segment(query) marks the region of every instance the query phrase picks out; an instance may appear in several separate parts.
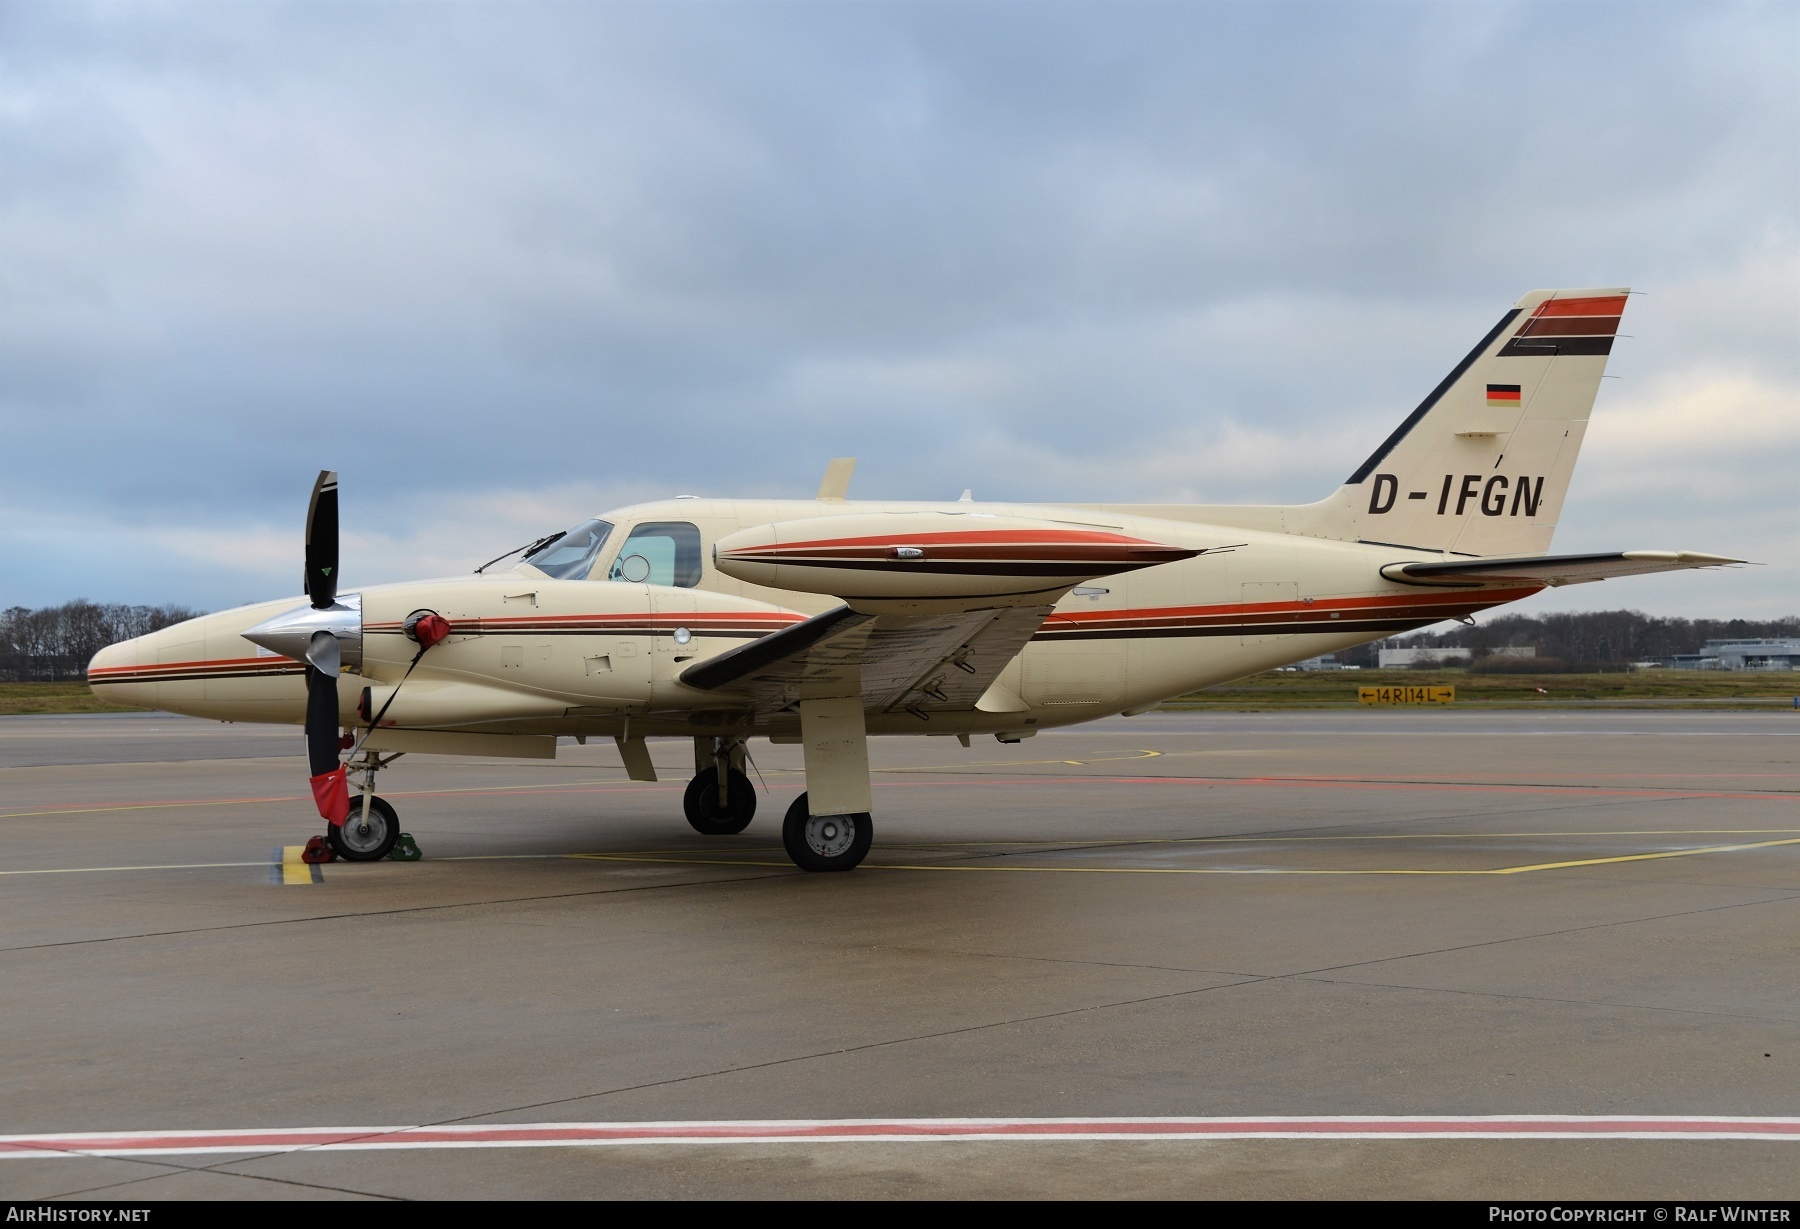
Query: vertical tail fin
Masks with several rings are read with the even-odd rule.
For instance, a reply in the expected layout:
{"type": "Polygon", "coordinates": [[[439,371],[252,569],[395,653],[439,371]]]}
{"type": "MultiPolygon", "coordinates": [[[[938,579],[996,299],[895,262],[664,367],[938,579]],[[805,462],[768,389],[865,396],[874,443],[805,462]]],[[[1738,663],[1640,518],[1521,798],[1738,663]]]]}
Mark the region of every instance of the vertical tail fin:
{"type": "Polygon", "coordinates": [[[1524,296],[1332,497],[1307,509],[1312,533],[1467,555],[1541,554],[1548,549],[1628,292],[1625,288],[1538,290],[1524,296]]]}

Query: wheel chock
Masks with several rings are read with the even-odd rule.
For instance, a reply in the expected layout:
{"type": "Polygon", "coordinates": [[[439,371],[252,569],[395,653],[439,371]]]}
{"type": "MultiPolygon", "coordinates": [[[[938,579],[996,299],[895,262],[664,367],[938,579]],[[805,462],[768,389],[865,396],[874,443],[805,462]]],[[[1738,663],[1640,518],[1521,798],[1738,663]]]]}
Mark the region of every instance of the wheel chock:
{"type": "Polygon", "coordinates": [[[421,860],[422,854],[413,836],[409,833],[402,832],[397,836],[395,845],[389,855],[392,860],[409,862],[421,860]]]}
{"type": "Polygon", "coordinates": [[[314,836],[308,840],[300,855],[302,862],[308,864],[319,864],[333,862],[337,856],[325,836],[314,836]]]}

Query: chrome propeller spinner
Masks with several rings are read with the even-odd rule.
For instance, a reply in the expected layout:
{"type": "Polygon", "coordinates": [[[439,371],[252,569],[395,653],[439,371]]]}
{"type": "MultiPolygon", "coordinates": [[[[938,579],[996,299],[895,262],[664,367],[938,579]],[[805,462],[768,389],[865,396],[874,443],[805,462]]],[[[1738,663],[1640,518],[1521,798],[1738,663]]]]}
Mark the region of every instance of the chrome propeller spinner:
{"type": "Polygon", "coordinates": [[[359,667],[362,661],[362,614],[360,593],[345,593],[325,609],[299,605],[243,631],[244,638],[261,647],[309,665],[335,679],[344,666],[359,667]]]}

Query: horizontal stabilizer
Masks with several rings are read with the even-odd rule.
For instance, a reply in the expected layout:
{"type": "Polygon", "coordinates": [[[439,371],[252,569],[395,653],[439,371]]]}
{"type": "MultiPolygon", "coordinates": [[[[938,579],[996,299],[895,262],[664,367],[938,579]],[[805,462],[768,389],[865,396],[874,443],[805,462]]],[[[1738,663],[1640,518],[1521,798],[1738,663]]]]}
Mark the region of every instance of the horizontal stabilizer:
{"type": "Polygon", "coordinates": [[[1738,564],[1744,560],[1694,552],[1668,551],[1627,551],[1597,554],[1476,559],[1463,561],[1394,563],[1382,567],[1381,574],[1387,579],[1409,584],[1454,587],[1539,585],[1552,587],[1613,578],[1677,570],[1738,564]]]}

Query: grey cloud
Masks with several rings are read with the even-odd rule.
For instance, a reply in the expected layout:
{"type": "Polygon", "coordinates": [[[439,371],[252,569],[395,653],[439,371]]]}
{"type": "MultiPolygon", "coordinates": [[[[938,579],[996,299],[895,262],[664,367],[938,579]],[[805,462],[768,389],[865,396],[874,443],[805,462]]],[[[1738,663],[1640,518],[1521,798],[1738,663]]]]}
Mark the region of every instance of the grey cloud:
{"type": "MultiPolygon", "coordinates": [[[[863,493],[1155,498],[1132,478],[1134,459],[1250,426],[1291,440],[1293,463],[1266,491],[1219,479],[1222,498],[1313,499],[1358,459],[1340,455],[1347,425],[1377,441],[1518,293],[1535,286],[1621,282],[1690,295],[1642,315],[1663,340],[1655,351],[1622,349],[1615,370],[1639,376],[1706,361],[1793,380],[1797,298],[1765,285],[1756,305],[1737,304],[1747,260],[1793,267],[1800,93],[1781,58],[1797,31],[1792,7],[1736,4],[911,4],[10,6],[0,15],[0,417],[19,457],[8,499],[90,516],[230,526],[288,523],[313,468],[333,463],[371,494],[370,513],[404,524],[445,490],[639,484],[747,495],[809,488],[825,455],[863,454],[863,493]],[[1041,489],[1030,457],[1091,466],[1092,489],[1041,489]]],[[[182,591],[130,588],[94,597],[185,601],[182,591]]]]}

